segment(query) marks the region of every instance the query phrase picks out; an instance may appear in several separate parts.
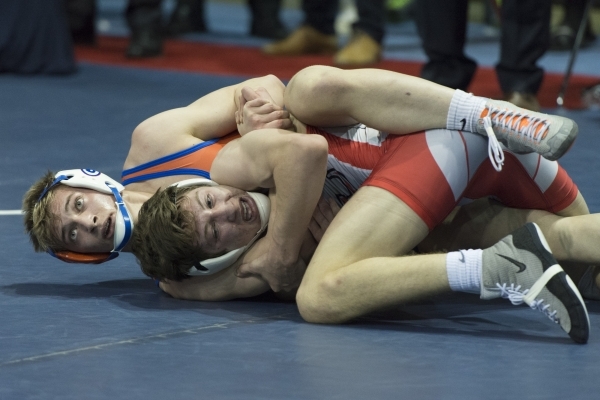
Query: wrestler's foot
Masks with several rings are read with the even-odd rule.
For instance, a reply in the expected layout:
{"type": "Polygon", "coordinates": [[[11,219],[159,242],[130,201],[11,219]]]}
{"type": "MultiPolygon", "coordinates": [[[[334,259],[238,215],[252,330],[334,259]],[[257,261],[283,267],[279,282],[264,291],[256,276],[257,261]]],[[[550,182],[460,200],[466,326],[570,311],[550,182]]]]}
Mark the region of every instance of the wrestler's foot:
{"type": "Polygon", "coordinates": [[[522,109],[508,102],[493,100],[487,100],[483,111],[477,122],[476,131],[482,135],[489,136],[491,141],[495,138],[510,150],[516,153],[526,153],[535,152],[550,160],[556,160],[566,153],[573,143],[578,133],[578,126],[573,120],[559,116],[540,113],[522,109]]]}
{"type": "Polygon", "coordinates": [[[524,302],[534,309],[542,312],[564,329],[576,343],[587,343],[590,325],[585,304],[575,285],[553,257],[547,242],[538,226],[533,223],[529,223],[504,238],[495,245],[483,251],[482,286],[481,299],[508,298],[515,306],[524,302]]]}

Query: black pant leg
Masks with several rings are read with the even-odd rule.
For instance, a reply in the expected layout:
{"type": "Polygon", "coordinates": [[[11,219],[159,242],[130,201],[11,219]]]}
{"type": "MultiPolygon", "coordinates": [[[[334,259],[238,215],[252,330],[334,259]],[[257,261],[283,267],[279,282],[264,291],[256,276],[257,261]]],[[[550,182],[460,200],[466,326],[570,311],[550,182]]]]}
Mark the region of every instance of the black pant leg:
{"type": "Polygon", "coordinates": [[[356,4],[359,20],[353,24],[353,29],[358,29],[365,32],[376,41],[381,44],[384,36],[385,22],[385,4],[384,0],[356,0],[355,4],[356,4]]]}
{"type": "Polygon", "coordinates": [[[67,17],[73,40],[75,43],[92,44],[95,42],[95,29],[96,7],[96,0],[65,0],[65,5],[67,13],[67,17]]]}
{"type": "Polygon", "coordinates": [[[161,27],[162,14],[161,5],[161,0],[129,0],[126,12],[126,17],[129,27],[133,32],[141,30],[153,30],[160,31],[161,27]]]}
{"type": "Polygon", "coordinates": [[[324,34],[331,35],[335,34],[334,24],[338,9],[338,0],[303,0],[302,8],[305,14],[305,19],[304,24],[312,27],[324,34]]]}
{"type": "Polygon", "coordinates": [[[541,86],[544,72],[542,68],[537,65],[537,61],[548,50],[550,42],[550,26],[551,2],[547,0],[503,0],[502,6],[501,37],[501,50],[500,61],[496,67],[496,70],[501,87],[504,93],[509,93],[513,91],[536,94],[541,86]]]}
{"type": "Polygon", "coordinates": [[[76,64],[73,51],[73,45],[67,18],[65,5],[63,0],[0,0],[0,73],[5,72],[32,74],[36,73],[59,74],[68,74],[76,71],[76,64]]]}
{"type": "Polygon", "coordinates": [[[466,90],[470,83],[477,67],[475,61],[465,56],[464,51],[464,46],[466,38],[468,0],[416,0],[415,5],[415,19],[424,50],[429,59],[421,71],[421,77],[426,79],[449,87],[466,90]]]}

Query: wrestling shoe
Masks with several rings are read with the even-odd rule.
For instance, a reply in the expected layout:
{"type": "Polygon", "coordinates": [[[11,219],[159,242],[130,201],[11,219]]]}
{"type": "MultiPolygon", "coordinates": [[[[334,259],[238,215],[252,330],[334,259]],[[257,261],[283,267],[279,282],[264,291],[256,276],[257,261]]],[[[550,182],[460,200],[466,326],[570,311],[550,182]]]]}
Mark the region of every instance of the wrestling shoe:
{"type": "Polygon", "coordinates": [[[598,274],[597,270],[595,266],[589,266],[586,271],[580,280],[578,284],[578,288],[583,298],[591,300],[600,300],[600,290],[596,284],[596,277],[598,274]]]}
{"type": "Polygon", "coordinates": [[[576,286],[553,257],[547,242],[538,226],[533,223],[529,223],[504,238],[493,246],[483,251],[481,299],[507,298],[515,305],[525,303],[533,309],[543,313],[563,328],[576,343],[586,343],[589,336],[590,322],[584,302],[576,286]]]}
{"type": "Polygon", "coordinates": [[[476,129],[478,133],[489,137],[490,142],[501,142],[512,152],[521,154],[535,152],[552,161],[557,160],[566,153],[573,143],[578,133],[578,126],[573,120],[559,116],[540,113],[523,109],[508,102],[495,100],[487,100],[484,108],[477,122],[476,129]]]}

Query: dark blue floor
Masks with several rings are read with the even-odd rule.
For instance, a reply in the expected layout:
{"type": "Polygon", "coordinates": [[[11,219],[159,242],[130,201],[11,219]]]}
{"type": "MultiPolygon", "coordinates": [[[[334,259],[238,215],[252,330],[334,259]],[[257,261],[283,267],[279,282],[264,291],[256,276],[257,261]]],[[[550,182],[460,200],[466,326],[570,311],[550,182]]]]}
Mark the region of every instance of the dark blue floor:
{"type": "MultiPolygon", "coordinates": [[[[398,308],[345,326],[319,326],[303,323],[294,304],[279,302],[267,296],[252,300],[212,303],[177,301],[165,295],[141,274],[132,256],[126,255],[97,267],[65,264],[32,251],[18,215],[0,215],[0,400],[43,399],[365,399],[595,399],[599,391],[600,303],[588,303],[592,327],[590,343],[577,346],[555,325],[538,312],[500,302],[480,302],[476,296],[458,295],[398,308]]],[[[167,109],[184,105],[215,89],[242,80],[215,76],[83,65],[79,74],[67,78],[0,76],[0,210],[18,210],[23,192],[46,170],[80,167],[95,168],[118,178],[133,128],[146,117],[167,109]]],[[[563,111],[579,123],[581,133],[573,149],[561,161],[581,189],[593,212],[600,212],[600,189],[598,183],[600,136],[600,111],[563,111]]]]}

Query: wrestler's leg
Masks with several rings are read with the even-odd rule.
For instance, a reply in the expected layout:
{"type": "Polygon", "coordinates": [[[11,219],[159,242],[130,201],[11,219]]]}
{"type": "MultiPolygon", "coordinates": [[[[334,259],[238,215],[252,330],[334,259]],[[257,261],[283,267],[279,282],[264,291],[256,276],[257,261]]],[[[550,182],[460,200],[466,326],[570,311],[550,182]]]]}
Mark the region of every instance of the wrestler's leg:
{"type": "Polygon", "coordinates": [[[485,199],[481,199],[471,204],[461,207],[460,210],[437,227],[417,246],[420,252],[426,252],[453,251],[466,248],[487,248],[511,232],[529,222],[535,222],[542,230],[557,260],[600,264],[600,247],[596,245],[600,242],[600,214],[573,215],[565,217],[540,210],[529,210],[506,207],[496,201],[485,199]]]}
{"type": "Polygon", "coordinates": [[[446,255],[440,254],[404,257],[396,257],[410,251],[428,232],[427,225],[404,203],[391,193],[377,187],[362,187],[348,202],[332,222],[320,243],[307,269],[297,295],[298,308],[306,321],[320,323],[340,323],[390,305],[399,304],[419,298],[449,291],[445,265],[446,255]]]}
{"type": "MultiPolygon", "coordinates": [[[[407,205],[390,193],[376,187],[362,187],[342,209],[327,230],[308,267],[296,297],[300,313],[306,321],[316,323],[341,323],[380,309],[451,291],[481,292],[482,298],[495,298],[501,295],[494,285],[487,283],[482,288],[483,276],[501,283],[505,274],[515,274],[514,265],[510,259],[495,255],[494,251],[477,251],[398,257],[412,248],[427,232],[427,226],[407,205]],[[454,288],[449,285],[449,271],[452,264],[454,288]],[[457,274],[467,279],[457,281],[456,269],[463,270],[457,274]],[[472,282],[478,268],[481,277],[472,282]]],[[[587,338],[584,310],[581,305],[567,280],[560,278],[564,291],[559,298],[546,291],[545,295],[555,311],[557,305],[575,301],[578,307],[568,307],[569,318],[575,318],[578,328],[573,335],[568,324],[560,326],[577,341],[584,342],[587,338]]],[[[504,240],[499,247],[503,252],[510,247],[504,240]]],[[[518,277],[514,277],[517,281],[517,290],[521,288],[518,277]]]]}
{"type": "Polygon", "coordinates": [[[345,70],[323,66],[313,66],[299,71],[287,85],[284,96],[284,101],[287,108],[296,118],[307,124],[320,127],[353,125],[359,122],[371,127],[390,133],[403,134],[428,129],[445,127],[449,107],[455,90],[434,83],[420,78],[384,70],[370,69],[345,70]]]}
{"type": "Polygon", "coordinates": [[[589,264],[600,265],[600,249],[597,245],[600,241],[600,214],[590,214],[583,198],[579,192],[577,197],[567,208],[555,214],[544,211],[509,208],[493,200],[481,199],[462,207],[433,230],[418,246],[419,251],[426,253],[444,251],[451,251],[467,248],[487,248],[509,233],[529,222],[537,223],[546,237],[554,255],[574,281],[578,282],[589,264]]]}
{"type": "Polygon", "coordinates": [[[536,113],[519,108],[511,104],[474,96],[433,83],[423,79],[384,70],[370,69],[344,70],[325,66],[311,66],[300,71],[291,80],[284,92],[284,104],[295,118],[306,124],[321,127],[344,126],[359,122],[369,127],[393,134],[406,134],[428,129],[443,128],[473,132],[490,138],[491,147],[498,146],[495,136],[510,149],[519,153],[536,152],[551,160],[558,159],[571,145],[577,134],[577,125],[571,120],[562,117],[536,113]]]}

